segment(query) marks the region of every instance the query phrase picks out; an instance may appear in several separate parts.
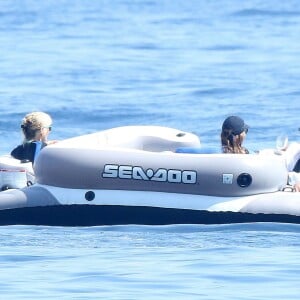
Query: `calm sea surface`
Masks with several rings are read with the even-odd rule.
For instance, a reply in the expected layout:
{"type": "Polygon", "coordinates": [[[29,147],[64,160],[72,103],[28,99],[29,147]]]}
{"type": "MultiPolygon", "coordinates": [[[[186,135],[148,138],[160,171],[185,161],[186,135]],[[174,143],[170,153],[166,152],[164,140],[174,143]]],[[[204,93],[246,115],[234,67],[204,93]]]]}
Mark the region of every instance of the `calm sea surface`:
{"type": "MultiPolygon", "coordinates": [[[[300,1],[180,0],[84,0],[64,1],[2,0],[0,4],[0,154],[6,153],[21,141],[20,122],[25,114],[36,109],[52,114],[54,124],[51,139],[61,139],[122,125],[145,124],[165,125],[197,133],[205,145],[219,145],[220,125],[226,116],[238,113],[251,126],[245,146],[254,150],[264,147],[273,147],[278,134],[284,132],[292,139],[299,140],[300,84],[300,1]]],[[[270,224],[237,224],[222,226],[122,226],[79,228],[24,226],[6,226],[0,228],[0,279],[1,299],[202,299],[212,300],[235,299],[300,299],[300,225],[270,224]]]]}

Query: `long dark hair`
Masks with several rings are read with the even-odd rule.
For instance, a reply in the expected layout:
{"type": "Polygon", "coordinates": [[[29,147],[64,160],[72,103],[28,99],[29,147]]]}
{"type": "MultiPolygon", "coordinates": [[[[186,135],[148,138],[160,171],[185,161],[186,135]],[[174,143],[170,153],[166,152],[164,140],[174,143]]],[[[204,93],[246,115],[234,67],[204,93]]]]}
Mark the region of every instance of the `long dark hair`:
{"type": "Polygon", "coordinates": [[[223,129],[221,133],[221,138],[222,152],[225,153],[230,153],[245,154],[249,154],[249,150],[242,146],[242,144],[244,139],[245,133],[241,132],[243,133],[236,135],[233,134],[232,130],[224,129],[223,129]]]}

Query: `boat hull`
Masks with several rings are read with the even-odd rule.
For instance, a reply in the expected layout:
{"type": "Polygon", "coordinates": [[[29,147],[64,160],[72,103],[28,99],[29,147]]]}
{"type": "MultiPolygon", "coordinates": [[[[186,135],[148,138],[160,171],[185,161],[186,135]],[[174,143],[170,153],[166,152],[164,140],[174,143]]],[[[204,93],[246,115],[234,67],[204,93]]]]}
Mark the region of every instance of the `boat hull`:
{"type": "Polygon", "coordinates": [[[99,206],[93,205],[61,205],[45,207],[46,206],[21,208],[0,211],[0,225],[34,225],[57,226],[91,226],[114,225],[127,225],[131,224],[146,225],[190,224],[224,224],[241,223],[264,222],[293,223],[300,224],[300,217],[291,215],[281,214],[261,214],[234,212],[211,212],[203,210],[195,210],[173,209],[154,207],[127,206],[115,205],[116,206],[106,205],[99,206]]]}
{"type": "Polygon", "coordinates": [[[196,135],[171,128],[155,126],[124,126],[69,139],[43,148],[33,165],[34,181],[27,177],[31,171],[24,168],[23,164],[9,157],[4,157],[0,162],[1,186],[5,189],[14,185],[23,188],[2,191],[0,195],[0,225],[24,224],[29,225],[79,226],[118,225],[130,224],[153,225],[178,224],[220,224],[254,222],[271,222],[300,223],[300,194],[285,190],[289,176],[287,166],[297,161],[300,145],[296,144],[284,152],[265,151],[259,154],[242,155],[207,152],[196,135]]]}
{"type": "Polygon", "coordinates": [[[68,191],[63,188],[47,187],[35,185],[21,190],[10,190],[1,193],[0,214],[0,225],[18,225],[77,226],[126,225],[132,224],[147,225],[190,224],[217,224],[265,222],[300,223],[300,209],[298,195],[292,192],[281,192],[264,194],[246,197],[218,197],[165,193],[145,193],[133,191],[104,191],[76,190],[68,191]],[[94,199],[90,199],[91,192],[95,193],[94,199]]]}

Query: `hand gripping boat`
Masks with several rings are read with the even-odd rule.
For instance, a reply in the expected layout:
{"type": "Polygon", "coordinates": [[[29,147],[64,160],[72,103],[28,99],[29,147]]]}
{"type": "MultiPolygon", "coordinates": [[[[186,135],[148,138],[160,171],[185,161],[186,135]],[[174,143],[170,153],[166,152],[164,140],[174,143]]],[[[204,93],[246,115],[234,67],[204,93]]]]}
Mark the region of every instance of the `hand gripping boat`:
{"type": "MultiPolygon", "coordinates": [[[[126,126],[98,132],[65,140],[45,148],[40,153],[34,165],[35,181],[33,185],[19,189],[9,189],[0,193],[0,225],[19,224],[54,225],[59,226],[82,226],[132,224],[214,224],[248,222],[277,222],[300,223],[300,194],[285,188],[288,180],[287,159],[288,150],[281,155],[272,150],[250,155],[212,153],[200,145],[200,140],[196,135],[171,128],[155,126],[126,126]]],[[[22,184],[22,180],[13,186],[13,170],[23,175],[23,186],[28,181],[27,172],[22,164],[10,158],[14,162],[9,173],[9,157],[5,162],[1,161],[2,175],[10,177],[10,186],[19,188],[22,184]]],[[[300,155],[299,144],[295,144],[298,150],[292,155],[300,155]]],[[[5,190],[8,185],[2,177],[2,186],[5,190]]]]}

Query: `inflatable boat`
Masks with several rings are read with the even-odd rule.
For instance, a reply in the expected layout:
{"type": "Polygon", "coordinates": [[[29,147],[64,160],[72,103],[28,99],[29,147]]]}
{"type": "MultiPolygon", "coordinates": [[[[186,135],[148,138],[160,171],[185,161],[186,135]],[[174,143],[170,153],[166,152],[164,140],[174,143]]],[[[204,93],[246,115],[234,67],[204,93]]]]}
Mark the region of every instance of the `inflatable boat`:
{"type": "Polygon", "coordinates": [[[156,126],[124,126],[68,139],[46,147],[40,152],[33,167],[30,163],[17,161],[9,156],[2,156],[0,160],[1,185],[3,190],[0,194],[0,225],[16,224],[66,226],[83,226],[137,224],[159,225],[168,224],[215,224],[257,222],[271,222],[300,223],[300,193],[294,193],[292,187],[287,185],[289,173],[287,166],[291,160],[300,159],[300,143],[293,143],[284,151],[267,149],[255,154],[244,155],[238,154],[223,154],[210,148],[203,147],[198,136],[172,128],[156,126]]]}

